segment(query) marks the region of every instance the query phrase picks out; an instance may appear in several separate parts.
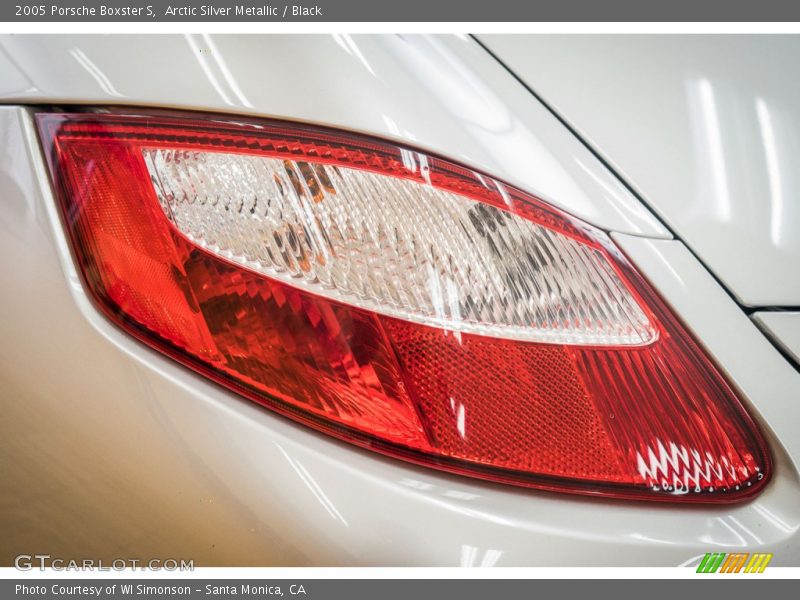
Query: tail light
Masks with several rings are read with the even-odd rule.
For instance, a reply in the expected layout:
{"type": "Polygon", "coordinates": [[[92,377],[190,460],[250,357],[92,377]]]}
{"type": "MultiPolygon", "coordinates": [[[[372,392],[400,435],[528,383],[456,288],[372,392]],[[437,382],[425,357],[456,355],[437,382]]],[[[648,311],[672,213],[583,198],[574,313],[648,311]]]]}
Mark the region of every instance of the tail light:
{"type": "Polygon", "coordinates": [[[731,501],[752,496],[768,479],[770,464],[765,442],[729,384],[657,295],[602,232],[517,189],[442,159],[375,139],[325,129],[278,122],[244,123],[206,118],[85,114],[40,114],[38,120],[73,250],[90,293],[112,321],[150,346],[244,396],[293,419],[359,446],[449,472],[535,488],[628,498],[702,502],[731,501]]]}

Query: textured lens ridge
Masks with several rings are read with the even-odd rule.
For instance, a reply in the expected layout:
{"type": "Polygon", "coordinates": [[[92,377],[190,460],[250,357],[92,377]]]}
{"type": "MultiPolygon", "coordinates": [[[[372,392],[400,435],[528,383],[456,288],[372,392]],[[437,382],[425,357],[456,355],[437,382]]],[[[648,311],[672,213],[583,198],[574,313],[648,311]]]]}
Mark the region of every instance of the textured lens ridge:
{"type": "MultiPolygon", "coordinates": [[[[241,154],[144,147],[142,153],[162,208],[177,228],[191,240],[221,256],[298,287],[378,313],[457,331],[526,341],[594,345],[642,345],[654,340],[656,329],[601,252],[566,235],[498,208],[411,178],[389,177],[365,170],[321,163],[241,154]]],[[[406,159],[411,173],[424,173],[424,160],[406,159]]]]}

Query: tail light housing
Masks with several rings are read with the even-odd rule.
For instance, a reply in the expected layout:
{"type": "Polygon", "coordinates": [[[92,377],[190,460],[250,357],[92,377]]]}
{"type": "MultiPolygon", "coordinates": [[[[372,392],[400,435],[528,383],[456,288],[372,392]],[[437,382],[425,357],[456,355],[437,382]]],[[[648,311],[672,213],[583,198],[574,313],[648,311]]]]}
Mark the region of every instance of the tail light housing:
{"type": "Polygon", "coordinates": [[[438,157],[372,138],[316,127],[272,121],[237,122],[209,117],[80,113],[37,115],[66,229],[88,291],[109,319],[144,343],[247,398],[299,422],[362,447],[452,473],[535,488],[627,498],[684,502],[729,502],[751,497],[769,480],[770,458],[761,434],[731,386],[657,294],[603,232],[511,186],[438,157]]]}

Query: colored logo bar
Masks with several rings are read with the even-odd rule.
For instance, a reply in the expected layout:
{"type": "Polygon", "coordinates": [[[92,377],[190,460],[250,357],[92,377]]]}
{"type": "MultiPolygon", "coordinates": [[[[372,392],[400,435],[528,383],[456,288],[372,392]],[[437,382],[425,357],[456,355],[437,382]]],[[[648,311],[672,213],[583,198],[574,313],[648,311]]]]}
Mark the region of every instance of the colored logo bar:
{"type": "Polygon", "coordinates": [[[773,553],[707,553],[697,567],[697,573],[763,573],[766,568],[773,557],[773,553]]]}

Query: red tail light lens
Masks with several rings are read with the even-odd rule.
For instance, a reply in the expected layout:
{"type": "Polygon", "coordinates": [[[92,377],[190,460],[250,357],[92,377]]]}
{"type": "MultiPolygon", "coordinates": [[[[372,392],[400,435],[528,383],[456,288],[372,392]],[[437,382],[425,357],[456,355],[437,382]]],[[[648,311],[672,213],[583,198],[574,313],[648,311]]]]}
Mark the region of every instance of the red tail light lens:
{"type": "Polygon", "coordinates": [[[416,463],[464,475],[537,488],[629,498],[703,502],[740,500],[752,495],[767,482],[771,465],[764,441],[731,387],[652,289],[617,250],[605,234],[520,191],[444,160],[377,140],[324,129],[276,122],[242,123],[220,120],[156,116],[41,114],[38,119],[69,236],[88,289],[111,320],[143,342],[242,395],[284,415],[349,442],[416,463]]]}

